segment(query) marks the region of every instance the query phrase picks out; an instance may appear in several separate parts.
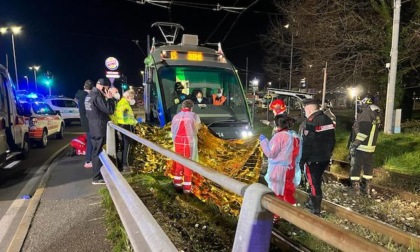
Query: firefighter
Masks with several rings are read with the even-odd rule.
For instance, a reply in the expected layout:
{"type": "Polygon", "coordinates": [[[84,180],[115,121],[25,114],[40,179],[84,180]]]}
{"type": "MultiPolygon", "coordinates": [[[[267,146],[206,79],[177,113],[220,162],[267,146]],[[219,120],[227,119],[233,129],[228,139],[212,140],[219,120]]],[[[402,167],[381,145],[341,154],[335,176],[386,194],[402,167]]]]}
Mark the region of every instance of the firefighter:
{"type": "MultiPolygon", "coordinates": [[[[172,138],[174,144],[175,152],[187,158],[197,161],[198,159],[198,142],[197,135],[201,122],[199,116],[191,111],[194,106],[193,101],[189,99],[182,102],[182,108],[180,112],[176,114],[172,120],[171,128],[172,138]]],[[[185,193],[191,193],[192,187],[192,171],[178,162],[175,162],[174,176],[173,181],[176,191],[182,191],[185,193]]]]}
{"type": "MultiPolygon", "coordinates": [[[[301,156],[300,137],[292,130],[290,130],[292,120],[283,114],[275,116],[276,132],[270,141],[263,135],[260,136],[260,142],[263,152],[268,158],[268,168],[267,173],[264,178],[267,182],[269,188],[272,189],[278,199],[289,203],[295,206],[296,202],[294,196],[295,188],[299,185],[300,179],[300,169],[298,165],[301,156]]],[[[273,222],[276,223],[279,221],[279,216],[275,215],[273,222]]]]}
{"type": "Polygon", "coordinates": [[[281,99],[277,99],[270,103],[269,107],[273,112],[274,116],[281,114],[283,114],[286,110],[286,106],[283,100],[281,99]]]}
{"type": "Polygon", "coordinates": [[[312,208],[311,210],[313,214],[320,215],[322,198],[322,190],[321,186],[323,173],[329,164],[335,144],[335,126],[331,119],[319,109],[319,99],[308,99],[304,101],[305,116],[307,118],[301,126],[302,142],[302,156],[299,164],[304,167],[305,174],[310,187],[309,197],[312,208]]]}
{"type": "MultiPolygon", "coordinates": [[[[131,132],[134,132],[134,126],[138,123],[134,116],[133,110],[132,110],[131,106],[135,105],[135,101],[134,96],[135,96],[134,91],[128,90],[123,93],[123,96],[118,102],[115,109],[115,112],[112,118],[114,123],[131,132]]],[[[128,156],[130,141],[131,143],[131,138],[124,134],[121,134],[122,146],[122,172],[131,172],[131,168],[128,165],[128,156]]]]}
{"type": "Polygon", "coordinates": [[[352,187],[356,193],[370,194],[370,190],[369,185],[373,176],[373,154],[375,150],[379,131],[378,129],[381,122],[380,117],[380,108],[372,103],[371,97],[365,97],[361,102],[361,110],[352,128],[350,150],[351,162],[350,179],[352,187]],[[360,181],[360,173],[363,168],[363,175],[360,181]]]}

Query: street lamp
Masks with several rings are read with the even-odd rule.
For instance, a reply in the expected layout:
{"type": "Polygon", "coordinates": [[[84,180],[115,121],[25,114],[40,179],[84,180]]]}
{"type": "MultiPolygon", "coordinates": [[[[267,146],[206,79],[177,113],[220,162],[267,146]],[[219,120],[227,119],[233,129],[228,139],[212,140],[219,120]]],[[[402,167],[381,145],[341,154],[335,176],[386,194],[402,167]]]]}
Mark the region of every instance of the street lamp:
{"type": "Polygon", "coordinates": [[[251,83],[253,90],[253,121],[255,117],[255,108],[256,96],[256,92],[258,89],[259,84],[259,80],[255,77],[254,78],[251,82],[251,83]]]}
{"type": "Polygon", "coordinates": [[[40,68],[40,66],[34,65],[32,66],[30,66],[29,69],[33,71],[34,75],[35,83],[35,91],[37,94],[37,77],[36,73],[40,68]]]}
{"type": "Polygon", "coordinates": [[[5,34],[3,33],[7,33],[7,30],[11,30],[12,44],[14,60],[15,73],[16,81],[16,86],[18,91],[19,89],[19,84],[17,68],[16,49],[15,51],[14,35],[15,35],[19,34],[21,31],[21,27],[13,26],[11,27],[4,27],[0,28],[0,33],[5,34]]]}
{"type": "Polygon", "coordinates": [[[144,82],[144,71],[140,71],[140,73],[142,77],[142,85],[144,82]]]}
{"type": "Polygon", "coordinates": [[[353,98],[354,96],[355,102],[355,120],[357,120],[357,104],[358,106],[357,101],[358,91],[356,87],[351,87],[353,88],[349,89],[351,97],[353,98]]]}
{"type": "Polygon", "coordinates": [[[28,76],[23,76],[26,80],[27,84],[27,88],[29,91],[29,83],[28,76]]]}
{"type": "MultiPolygon", "coordinates": [[[[293,51],[294,37],[292,32],[291,34],[291,47],[290,58],[290,62],[289,79],[289,90],[291,90],[292,75],[293,55],[293,51]]],[[[290,26],[288,23],[284,26],[287,30],[290,26]]]]}

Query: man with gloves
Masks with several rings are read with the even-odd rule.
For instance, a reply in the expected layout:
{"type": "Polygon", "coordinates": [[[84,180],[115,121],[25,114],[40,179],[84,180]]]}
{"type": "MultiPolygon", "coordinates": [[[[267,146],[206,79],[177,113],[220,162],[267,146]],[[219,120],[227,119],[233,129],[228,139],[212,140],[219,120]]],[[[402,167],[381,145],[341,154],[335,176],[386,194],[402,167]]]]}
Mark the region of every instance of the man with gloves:
{"type": "MultiPolygon", "coordinates": [[[[276,115],[275,117],[276,132],[270,141],[263,135],[260,136],[260,144],[264,153],[268,158],[268,169],[265,178],[270,189],[272,189],[277,198],[293,205],[297,203],[294,197],[295,188],[299,185],[301,175],[299,165],[301,154],[300,137],[292,130],[290,130],[291,125],[291,121],[285,114],[276,115]]],[[[279,222],[279,216],[275,215],[274,218],[274,223],[279,222]]]]}

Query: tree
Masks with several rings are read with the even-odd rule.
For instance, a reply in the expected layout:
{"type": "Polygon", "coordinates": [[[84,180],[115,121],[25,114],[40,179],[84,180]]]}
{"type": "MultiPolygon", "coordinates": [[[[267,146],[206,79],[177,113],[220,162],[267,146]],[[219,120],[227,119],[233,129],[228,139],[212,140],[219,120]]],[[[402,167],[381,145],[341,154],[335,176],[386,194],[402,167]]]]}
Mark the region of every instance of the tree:
{"type": "MultiPolygon", "coordinates": [[[[273,21],[268,34],[262,38],[266,49],[265,67],[270,78],[284,78],[284,73],[289,71],[291,36],[293,36],[293,86],[297,87],[299,80],[306,77],[309,86],[320,89],[322,84],[322,69],[328,61],[328,89],[360,84],[365,87],[365,92],[372,92],[381,91],[383,97],[387,86],[388,74],[385,66],[390,59],[393,13],[393,0],[372,0],[368,1],[350,0],[289,0],[287,1],[277,1],[276,5],[280,13],[284,14],[284,19],[280,21],[273,21]],[[287,23],[291,24],[287,30],[283,26],[287,23]]],[[[403,86],[412,85],[418,82],[418,75],[420,60],[420,1],[409,0],[404,2],[401,15],[401,26],[398,69],[398,93],[396,97],[400,100],[403,86]]]]}

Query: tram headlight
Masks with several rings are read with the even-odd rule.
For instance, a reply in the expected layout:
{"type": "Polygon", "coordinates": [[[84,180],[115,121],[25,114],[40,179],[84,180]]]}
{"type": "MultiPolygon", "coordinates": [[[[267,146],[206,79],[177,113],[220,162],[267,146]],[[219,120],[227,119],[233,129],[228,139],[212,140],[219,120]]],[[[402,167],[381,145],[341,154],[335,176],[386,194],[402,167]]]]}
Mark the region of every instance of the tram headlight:
{"type": "Polygon", "coordinates": [[[247,130],[243,130],[241,133],[241,137],[244,138],[248,138],[253,136],[253,135],[252,131],[247,130]]]}

